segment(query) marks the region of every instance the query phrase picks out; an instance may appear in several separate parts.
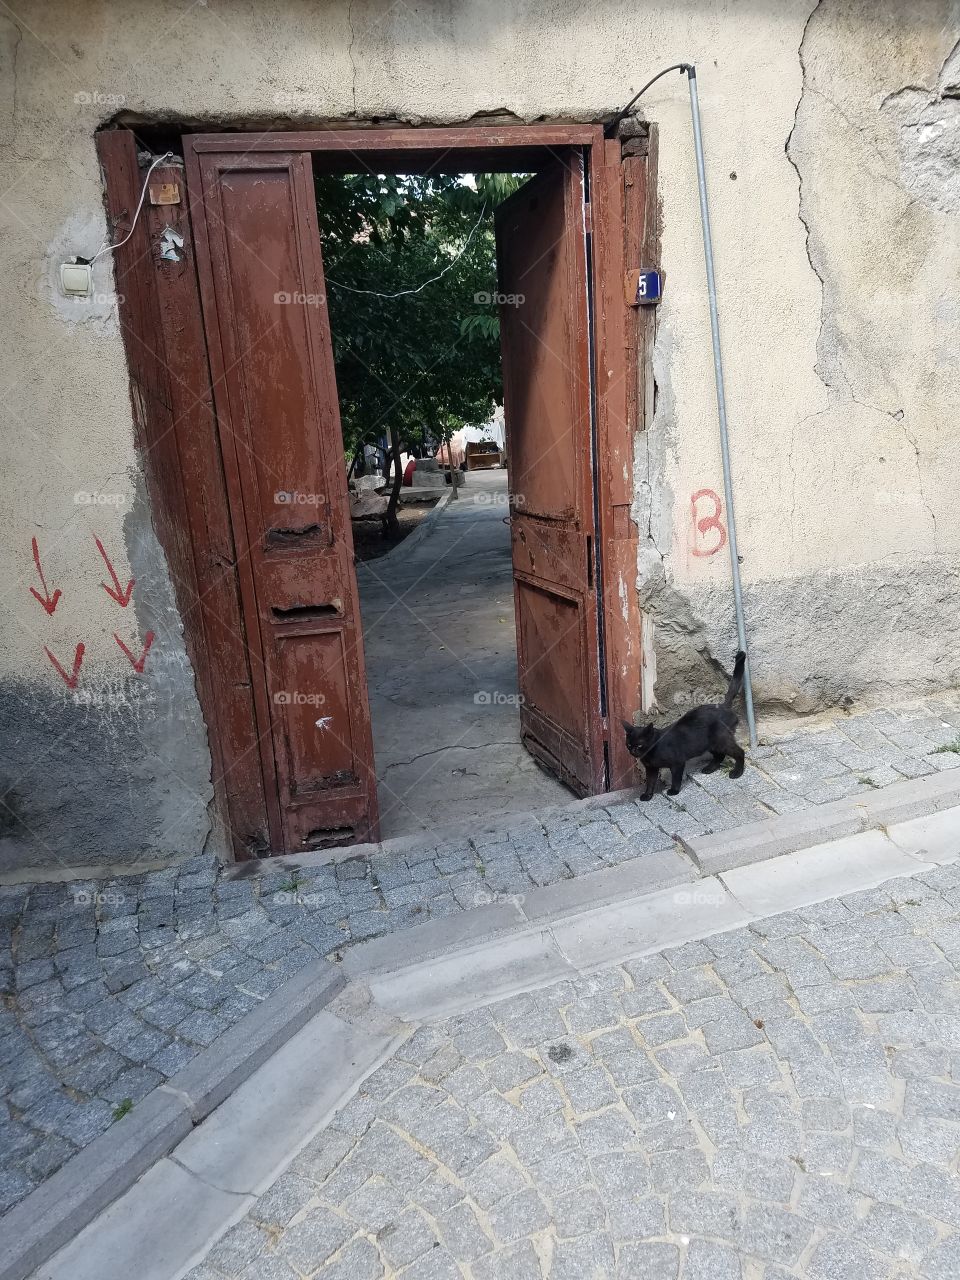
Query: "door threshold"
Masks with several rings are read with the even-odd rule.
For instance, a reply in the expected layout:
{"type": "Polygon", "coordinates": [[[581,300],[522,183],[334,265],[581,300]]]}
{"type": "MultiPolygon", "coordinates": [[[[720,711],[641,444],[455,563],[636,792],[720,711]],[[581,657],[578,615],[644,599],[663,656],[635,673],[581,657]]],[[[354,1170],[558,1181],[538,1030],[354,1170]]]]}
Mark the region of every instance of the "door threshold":
{"type": "Polygon", "coordinates": [[[387,855],[402,855],[410,851],[469,844],[491,846],[505,841],[513,835],[531,831],[543,831],[545,823],[556,824],[574,819],[578,813],[633,801],[640,793],[639,787],[572,800],[568,803],[498,815],[481,823],[457,821],[436,826],[424,831],[389,838],[382,841],[338,846],[295,853],[287,853],[228,865],[222,870],[226,878],[243,878],[276,870],[295,869],[304,870],[349,860],[378,858],[387,855]]]}

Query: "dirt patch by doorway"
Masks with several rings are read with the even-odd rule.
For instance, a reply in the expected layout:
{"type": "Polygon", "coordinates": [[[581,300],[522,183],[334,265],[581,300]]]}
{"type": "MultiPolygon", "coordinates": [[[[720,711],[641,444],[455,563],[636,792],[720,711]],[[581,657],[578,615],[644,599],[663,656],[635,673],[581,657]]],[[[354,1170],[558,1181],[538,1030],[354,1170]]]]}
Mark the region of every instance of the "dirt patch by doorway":
{"type": "Polygon", "coordinates": [[[352,521],[355,557],[357,561],[372,561],[385,555],[416,530],[444,494],[440,493],[438,497],[413,504],[401,504],[397,512],[399,528],[395,531],[384,533],[382,522],[378,519],[368,520],[356,520],[352,521]]]}

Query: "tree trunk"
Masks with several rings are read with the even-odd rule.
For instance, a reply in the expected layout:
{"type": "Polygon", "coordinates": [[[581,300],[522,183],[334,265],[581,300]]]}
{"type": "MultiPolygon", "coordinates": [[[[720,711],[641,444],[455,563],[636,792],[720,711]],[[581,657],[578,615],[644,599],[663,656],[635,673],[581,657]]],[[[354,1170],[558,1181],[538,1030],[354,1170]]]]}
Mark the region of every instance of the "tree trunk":
{"type": "Polygon", "coordinates": [[[452,439],[448,428],[444,428],[444,439],[446,444],[447,454],[447,460],[450,470],[450,481],[452,489],[452,500],[458,500],[458,485],[456,472],[454,466],[454,461],[452,451],[452,439]]]}
{"type": "Polygon", "coordinates": [[[399,435],[395,427],[391,425],[389,430],[391,445],[393,476],[388,505],[384,518],[384,533],[399,534],[399,522],[397,516],[397,509],[403,477],[400,454],[401,453],[399,435]]]}

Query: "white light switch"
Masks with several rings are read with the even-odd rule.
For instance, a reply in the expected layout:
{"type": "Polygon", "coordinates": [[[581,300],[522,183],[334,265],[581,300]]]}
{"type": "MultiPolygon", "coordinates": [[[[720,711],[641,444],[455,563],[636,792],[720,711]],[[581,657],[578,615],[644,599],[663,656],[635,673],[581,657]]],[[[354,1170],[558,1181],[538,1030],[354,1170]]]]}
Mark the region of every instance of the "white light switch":
{"type": "Polygon", "coordinates": [[[64,295],[84,297],[92,295],[92,269],[90,264],[68,263],[62,263],[60,267],[60,282],[64,295]]]}

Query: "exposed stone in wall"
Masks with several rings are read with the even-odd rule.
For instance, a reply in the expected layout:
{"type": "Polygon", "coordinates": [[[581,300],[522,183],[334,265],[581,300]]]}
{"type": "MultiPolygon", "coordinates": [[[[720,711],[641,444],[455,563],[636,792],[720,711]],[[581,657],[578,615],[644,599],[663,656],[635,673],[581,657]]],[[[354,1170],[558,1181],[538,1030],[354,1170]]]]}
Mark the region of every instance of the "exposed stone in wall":
{"type": "Polygon", "coordinates": [[[906,188],[931,209],[948,214],[960,214],[960,64],[960,43],[947,58],[932,89],[909,86],[890,94],[882,104],[882,111],[892,119],[897,132],[900,150],[902,180],[906,188]]]}
{"type": "MultiPolygon", "coordinates": [[[[960,566],[934,555],[921,560],[887,561],[839,571],[824,571],[790,579],[753,583],[744,597],[754,670],[762,674],[762,706],[766,711],[808,714],[827,708],[847,708],[859,704],[892,702],[960,686],[960,566]]],[[[729,642],[731,604],[728,591],[694,590],[688,607],[702,622],[708,652],[725,655],[729,642]]]]}

